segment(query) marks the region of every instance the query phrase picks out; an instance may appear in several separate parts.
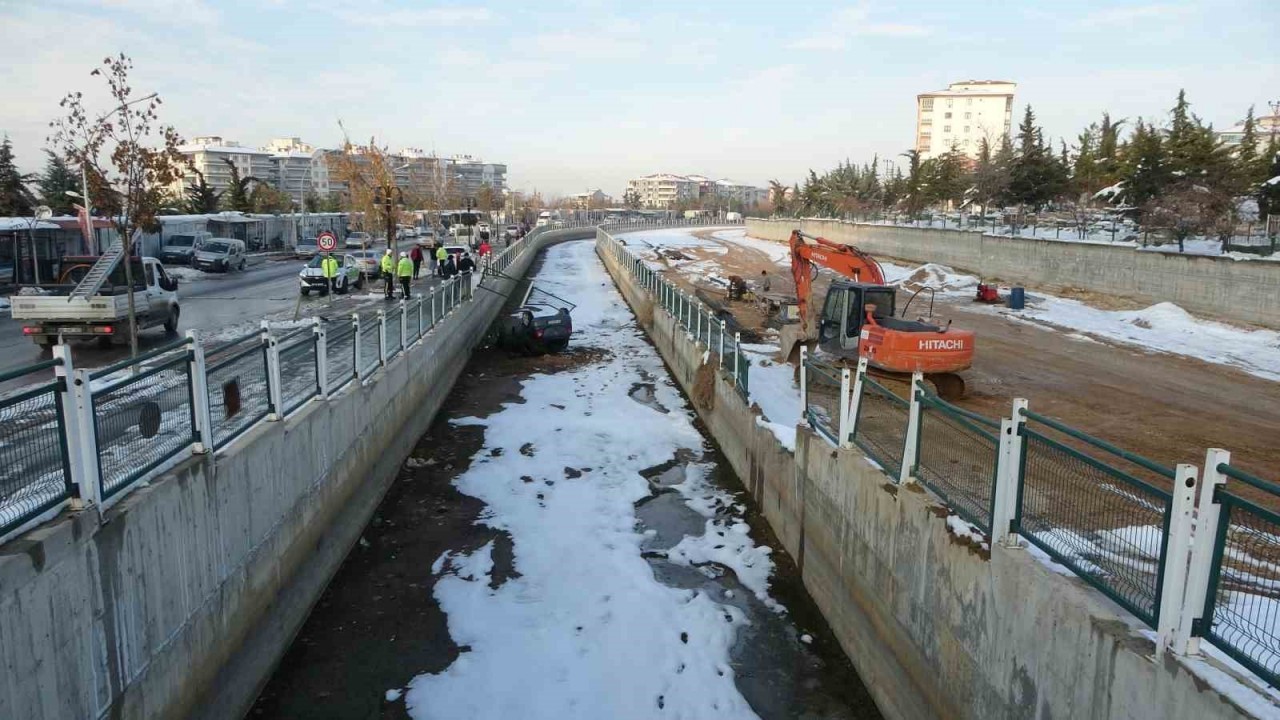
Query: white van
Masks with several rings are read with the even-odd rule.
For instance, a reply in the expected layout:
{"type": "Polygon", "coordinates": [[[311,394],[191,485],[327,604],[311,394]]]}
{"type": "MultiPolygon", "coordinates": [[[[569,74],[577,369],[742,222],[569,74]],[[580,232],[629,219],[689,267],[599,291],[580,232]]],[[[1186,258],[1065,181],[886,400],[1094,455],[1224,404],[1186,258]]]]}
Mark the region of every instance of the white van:
{"type": "Polygon", "coordinates": [[[210,238],[204,242],[200,250],[195,252],[192,262],[192,267],[196,269],[223,272],[228,272],[234,270],[244,270],[247,265],[246,250],[245,243],[239,239],[229,238],[210,238]]]}
{"type": "Polygon", "coordinates": [[[212,234],[206,231],[195,231],[186,233],[177,233],[164,237],[160,246],[158,257],[162,263],[191,265],[195,252],[202,247],[204,243],[213,238],[212,234]]]}
{"type": "Polygon", "coordinates": [[[542,227],[550,225],[552,220],[552,214],[548,211],[542,211],[539,216],[536,223],[536,227],[542,227]]]}

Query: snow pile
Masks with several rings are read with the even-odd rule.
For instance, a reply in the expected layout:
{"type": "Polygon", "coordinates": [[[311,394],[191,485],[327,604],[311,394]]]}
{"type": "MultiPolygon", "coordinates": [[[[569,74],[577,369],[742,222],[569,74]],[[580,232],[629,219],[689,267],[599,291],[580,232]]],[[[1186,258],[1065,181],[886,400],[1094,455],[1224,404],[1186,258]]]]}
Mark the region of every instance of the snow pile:
{"type": "Polygon", "coordinates": [[[1146,350],[1186,356],[1217,364],[1228,365],[1265,379],[1280,380],[1280,332],[1263,329],[1247,329],[1194,317],[1175,304],[1167,302],[1132,311],[1113,311],[1098,309],[1072,299],[1037,295],[1031,296],[1024,311],[1011,311],[990,305],[986,309],[1016,320],[1024,319],[1069,329],[1095,337],[1136,346],[1146,350]]]}
{"type": "Polygon", "coordinates": [[[183,282],[192,282],[208,279],[214,275],[191,267],[177,266],[166,266],[165,271],[168,275],[183,282]]]}
{"type": "Polygon", "coordinates": [[[979,546],[983,549],[990,549],[987,539],[981,530],[976,526],[963,519],[955,514],[949,514],[946,519],[947,526],[950,533],[955,536],[979,546]]]}
{"type": "Polygon", "coordinates": [[[717,230],[711,234],[713,238],[754,250],[768,256],[770,260],[779,265],[789,267],[790,263],[790,250],[788,244],[748,237],[745,229],[717,230]]]}
{"type": "Polygon", "coordinates": [[[976,277],[958,272],[947,266],[930,263],[917,268],[909,275],[892,282],[908,292],[913,292],[924,287],[931,287],[941,295],[973,295],[979,281],[976,277]]]}
{"type": "Polygon", "coordinates": [[[49,295],[50,291],[44,289],[36,286],[24,286],[18,290],[17,295],[26,297],[35,296],[42,296],[49,295]]]}
{"type": "Polygon", "coordinates": [[[743,521],[722,522],[715,520],[707,520],[703,536],[687,536],[668,552],[668,559],[678,565],[695,566],[713,563],[732,569],[740,582],[754,593],[758,599],[775,611],[782,612],[784,608],[768,596],[768,582],[773,570],[770,547],[756,546],[749,535],[749,526],[743,521]]]}
{"type": "Polygon", "coordinates": [[[790,451],[795,452],[796,427],[801,421],[800,392],[796,378],[795,368],[788,363],[780,363],[775,360],[780,351],[779,346],[767,344],[742,344],[741,349],[751,361],[749,381],[749,400],[761,408],[763,415],[756,422],[770,430],[783,446],[790,451]]]}
{"type": "MultiPolygon", "coordinates": [[[[635,503],[652,492],[641,472],[670,460],[679,451],[701,453],[704,443],[683,400],[596,257],[592,243],[572,243],[548,249],[540,284],[577,304],[575,324],[591,342],[609,351],[611,358],[549,375],[532,375],[522,383],[521,398],[487,417],[457,421],[485,428],[484,446],[454,485],[487,505],[481,522],[511,535],[515,574],[493,583],[492,544],[470,553],[449,553],[433,568],[441,573],[434,590],[454,642],[465,649],[442,673],[417,676],[403,697],[412,718],[549,718],[756,717],[734,682],[729,653],[746,618],[742,611],[698,591],[670,587],[657,581],[641,551],[645,536],[637,527],[635,503]],[[665,408],[681,409],[664,414],[628,396],[632,384],[654,380],[654,397],[665,408]]],[[[697,540],[684,543],[686,555],[742,569],[742,580],[757,589],[767,585],[768,554],[734,525],[733,557],[712,557],[715,548],[697,540]]],[[[701,470],[686,471],[689,494],[704,480],[701,470]]]]}

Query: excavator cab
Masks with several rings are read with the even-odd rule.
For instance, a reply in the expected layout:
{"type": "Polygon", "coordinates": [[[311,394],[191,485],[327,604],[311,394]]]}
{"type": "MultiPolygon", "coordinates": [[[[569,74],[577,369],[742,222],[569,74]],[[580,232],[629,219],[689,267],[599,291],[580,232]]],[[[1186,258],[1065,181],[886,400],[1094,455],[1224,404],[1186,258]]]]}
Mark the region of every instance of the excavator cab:
{"type": "Polygon", "coordinates": [[[866,310],[869,305],[873,306],[872,315],[878,320],[882,318],[893,318],[896,308],[896,293],[894,289],[886,286],[837,281],[833,283],[828,290],[819,321],[818,342],[821,350],[834,355],[853,358],[858,356],[861,331],[866,320],[866,310]]]}

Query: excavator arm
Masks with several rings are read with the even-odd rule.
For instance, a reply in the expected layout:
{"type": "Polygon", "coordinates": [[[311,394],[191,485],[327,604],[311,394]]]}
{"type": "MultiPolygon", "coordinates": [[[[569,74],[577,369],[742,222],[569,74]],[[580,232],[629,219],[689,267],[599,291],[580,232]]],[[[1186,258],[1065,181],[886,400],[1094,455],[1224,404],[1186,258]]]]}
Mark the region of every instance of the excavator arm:
{"type": "Polygon", "coordinates": [[[793,229],[789,240],[791,255],[791,269],[797,293],[797,304],[802,326],[807,335],[812,329],[811,291],[815,265],[826,268],[857,282],[881,285],[886,284],[882,267],[874,257],[855,247],[830,241],[824,238],[809,235],[793,229]]]}

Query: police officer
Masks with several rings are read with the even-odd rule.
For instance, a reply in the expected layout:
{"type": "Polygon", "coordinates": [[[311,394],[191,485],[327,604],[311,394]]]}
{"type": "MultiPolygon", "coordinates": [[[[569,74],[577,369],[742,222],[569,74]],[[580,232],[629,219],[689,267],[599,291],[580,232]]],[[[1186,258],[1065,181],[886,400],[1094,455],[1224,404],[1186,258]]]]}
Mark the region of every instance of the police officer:
{"type": "Polygon", "coordinates": [[[398,275],[402,290],[402,298],[407,300],[410,296],[410,285],[414,272],[414,263],[409,257],[408,253],[402,251],[399,255],[399,259],[396,270],[398,275]]]}
{"type": "Polygon", "coordinates": [[[336,292],[338,284],[337,279],[339,267],[339,263],[330,253],[326,253],[321,262],[322,275],[325,279],[326,288],[328,292],[336,292]]]}
{"type": "Polygon", "coordinates": [[[395,263],[390,249],[386,249],[380,263],[380,269],[384,283],[384,291],[386,299],[392,299],[394,294],[394,277],[395,263]]]}
{"type": "Polygon", "coordinates": [[[436,250],[436,256],[438,267],[440,277],[448,277],[445,273],[445,265],[449,255],[449,254],[442,243],[436,250]]]}

